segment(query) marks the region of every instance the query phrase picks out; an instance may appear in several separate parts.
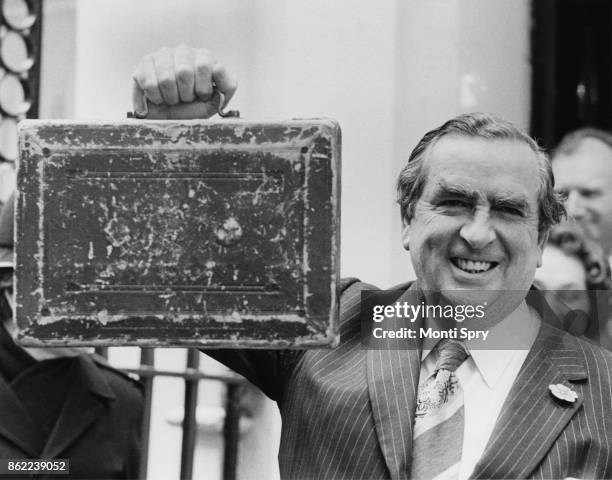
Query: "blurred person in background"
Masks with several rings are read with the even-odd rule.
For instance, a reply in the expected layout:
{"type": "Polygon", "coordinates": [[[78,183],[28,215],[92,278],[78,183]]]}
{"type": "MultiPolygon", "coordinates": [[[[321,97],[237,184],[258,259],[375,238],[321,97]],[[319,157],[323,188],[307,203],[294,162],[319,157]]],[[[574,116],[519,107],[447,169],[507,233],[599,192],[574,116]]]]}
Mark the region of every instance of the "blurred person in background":
{"type": "Polygon", "coordinates": [[[610,267],[603,248],[589,237],[581,226],[572,222],[565,222],[552,228],[543,252],[542,266],[536,270],[534,285],[543,290],[553,291],[562,304],[558,305],[560,317],[564,319],[564,328],[574,334],[583,335],[602,344],[608,348],[612,347],[608,319],[610,315],[610,292],[611,280],[610,267]]]}
{"type": "Polygon", "coordinates": [[[13,317],[13,221],[14,194],[2,209],[0,216],[0,459],[68,459],[70,475],[66,478],[116,479],[137,477],[140,454],[140,437],[143,397],[142,390],[137,382],[106,364],[103,358],[88,354],[80,348],[22,348],[14,342],[11,335],[16,327],[13,317]]]}
{"type": "Polygon", "coordinates": [[[569,216],[581,224],[589,235],[601,244],[608,256],[612,253],[612,135],[602,130],[591,128],[585,128],[568,133],[561,141],[553,153],[552,162],[555,179],[556,190],[567,196],[566,207],[569,216]]]}

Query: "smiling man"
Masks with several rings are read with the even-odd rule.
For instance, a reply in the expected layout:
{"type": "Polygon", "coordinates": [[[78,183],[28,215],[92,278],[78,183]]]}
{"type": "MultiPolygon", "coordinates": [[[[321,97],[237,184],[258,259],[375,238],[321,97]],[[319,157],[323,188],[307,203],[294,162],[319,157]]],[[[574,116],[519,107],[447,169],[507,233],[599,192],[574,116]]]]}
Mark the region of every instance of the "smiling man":
{"type": "MultiPolygon", "coordinates": [[[[492,339],[506,347],[494,351],[467,340],[408,338],[375,345],[362,342],[362,291],[376,288],[357,281],[344,281],[340,305],[341,343],[336,349],[299,351],[220,350],[207,352],[245,376],[278,403],[283,421],[279,457],[281,477],[294,479],[519,478],[612,478],[611,354],[546,324],[546,318],[552,313],[545,303],[530,305],[526,300],[549,228],[563,216],[564,209],[554,191],[550,161],[531,138],[511,124],[485,114],[464,114],[427,133],[414,149],[398,180],[398,196],[404,225],[403,242],[412,257],[417,280],[392,292],[398,304],[418,298],[424,307],[440,300],[450,306],[472,305],[478,298],[498,307],[495,325],[488,325],[492,339]]],[[[168,111],[173,105],[185,112],[206,111],[214,87],[231,96],[237,88],[232,76],[209,53],[182,47],[175,50],[165,49],[142,60],[134,75],[134,109],[138,116],[146,115],[146,99],[168,111]],[[186,110],[196,97],[203,106],[186,110]],[[194,86],[208,94],[199,95],[194,86]]],[[[409,327],[398,315],[383,322],[409,327]]],[[[418,325],[436,323],[427,317],[418,325]]]]}
{"type": "MultiPolygon", "coordinates": [[[[399,185],[399,200],[402,207],[404,225],[403,234],[404,247],[410,251],[420,287],[426,291],[451,291],[461,289],[486,290],[497,292],[500,302],[512,291],[527,291],[531,284],[535,270],[540,265],[543,243],[548,225],[557,221],[563,209],[558,203],[553,203],[553,211],[544,218],[540,229],[538,191],[550,184],[547,160],[534,142],[509,124],[484,115],[475,115],[454,119],[425,137],[400,175],[399,185]]],[[[517,304],[509,306],[508,313],[516,308],[517,304]]]]}

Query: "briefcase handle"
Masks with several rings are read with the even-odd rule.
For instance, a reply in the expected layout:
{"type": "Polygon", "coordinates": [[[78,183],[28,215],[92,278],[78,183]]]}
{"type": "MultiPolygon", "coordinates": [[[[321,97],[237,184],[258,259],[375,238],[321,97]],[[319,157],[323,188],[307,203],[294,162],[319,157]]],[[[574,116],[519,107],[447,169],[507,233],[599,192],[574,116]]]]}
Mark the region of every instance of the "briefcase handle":
{"type": "Polygon", "coordinates": [[[127,118],[157,120],[163,119],[172,120],[181,120],[193,118],[209,118],[212,108],[221,118],[239,118],[240,114],[238,110],[225,110],[224,94],[214,87],[212,99],[206,103],[198,100],[188,103],[182,103],[172,106],[160,106],[150,102],[147,99],[147,111],[144,115],[133,112],[127,112],[127,118]]]}

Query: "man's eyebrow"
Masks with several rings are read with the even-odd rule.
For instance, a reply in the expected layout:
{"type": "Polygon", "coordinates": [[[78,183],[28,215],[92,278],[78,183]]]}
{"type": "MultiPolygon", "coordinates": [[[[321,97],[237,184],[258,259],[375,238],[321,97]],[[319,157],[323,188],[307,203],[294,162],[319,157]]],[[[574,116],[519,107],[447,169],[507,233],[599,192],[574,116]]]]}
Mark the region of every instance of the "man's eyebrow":
{"type": "Polygon", "coordinates": [[[478,192],[465,186],[458,184],[453,184],[449,183],[442,179],[437,182],[434,192],[435,197],[451,196],[455,197],[459,197],[470,200],[475,202],[481,197],[478,192]]]}
{"type": "MultiPolygon", "coordinates": [[[[449,196],[463,198],[472,202],[476,203],[484,197],[481,193],[463,185],[454,183],[449,183],[441,178],[437,183],[434,193],[434,198],[440,198],[445,196],[449,196]]],[[[524,212],[529,211],[529,202],[523,195],[512,193],[495,192],[495,193],[487,195],[486,199],[492,208],[500,207],[515,208],[524,212]]]]}
{"type": "Polygon", "coordinates": [[[519,196],[511,194],[504,195],[503,193],[496,193],[496,194],[488,196],[488,201],[492,208],[499,207],[510,207],[518,209],[522,211],[528,211],[530,207],[529,206],[529,202],[523,196],[519,196]]]}

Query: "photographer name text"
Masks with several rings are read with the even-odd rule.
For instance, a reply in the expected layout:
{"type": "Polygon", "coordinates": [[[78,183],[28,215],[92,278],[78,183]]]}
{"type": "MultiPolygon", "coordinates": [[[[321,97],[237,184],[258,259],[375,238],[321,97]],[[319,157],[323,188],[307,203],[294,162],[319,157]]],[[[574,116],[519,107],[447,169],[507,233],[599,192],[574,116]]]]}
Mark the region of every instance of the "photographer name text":
{"type": "Polygon", "coordinates": [[[471,340],[480,339],[485,340],[490,332],[486,330],[471,330],[465,327],[457,328],[457,327],[446,330],[439,330],[432,328],[412,328],[404,327],[394,330],[387,330],[381,327],[377,327],[372,330],[372,334],[374,338],[379,339],[389,338],[390,339],[414,339],[418,338],[445,339],[443,338],[466,340],[471,340]]]}

